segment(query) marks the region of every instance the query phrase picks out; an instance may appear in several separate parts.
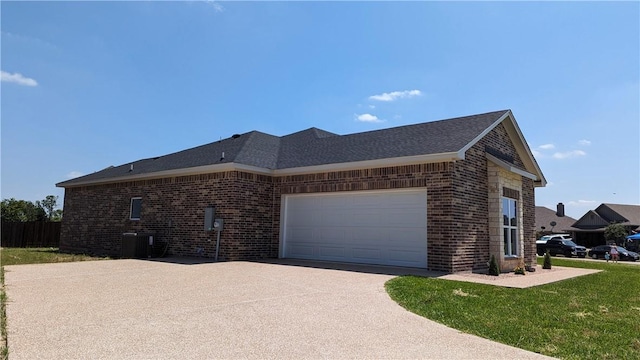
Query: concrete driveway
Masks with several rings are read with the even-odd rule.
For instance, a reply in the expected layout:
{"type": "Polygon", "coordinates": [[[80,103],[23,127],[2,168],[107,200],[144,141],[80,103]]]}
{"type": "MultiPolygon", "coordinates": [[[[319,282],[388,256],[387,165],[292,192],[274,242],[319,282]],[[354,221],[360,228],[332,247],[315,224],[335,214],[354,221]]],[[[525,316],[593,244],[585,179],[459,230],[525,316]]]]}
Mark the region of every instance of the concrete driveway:
{"type": "Polygon", "coordinates": [[[393,268],[353,267],[353,271],[272,263],[241,262],[186,264],[137,260],[115,260],[72,263],[6,266],[8,329],[10,359],[163,359],[268,358],[337,358],[522,359],[539,359],[543,356],[459,332],[406,311],[389,298],[382,285],[393,276],[393,268]]]}

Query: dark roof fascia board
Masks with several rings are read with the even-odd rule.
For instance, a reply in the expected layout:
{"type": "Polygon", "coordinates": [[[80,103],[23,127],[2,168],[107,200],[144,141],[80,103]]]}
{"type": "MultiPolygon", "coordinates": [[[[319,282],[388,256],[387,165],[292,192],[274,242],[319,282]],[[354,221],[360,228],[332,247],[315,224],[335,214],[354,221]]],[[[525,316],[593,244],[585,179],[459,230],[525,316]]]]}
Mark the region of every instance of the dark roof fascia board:
{"type": "Polygon", "coordinates": [[[351,162],[327,164],[274,170],[273,174],[277,176],[292,175],[299,175],[312,173],[338,171],[343,171],[370,168],[375,168],[395,166],[411,165],[425,163],[447,162],[459,160],[463,159],[458,152],[451,152],[447,153],[433,154],[379,159],[351,162]]]}
{"type": "Polygon", "coordinates": [[[459,151],[462,155],[462,159],[464,159],[464,153],[478,142],[485,136],[501,123],[505,122],[505,128],[510,136],[515,147],[522,161],[524,162],[527,172],[535,175],[534,184],[537,187],[545,187],[547,183],[546,179],[543,174],[524,138],[522,133],[516,122],[511,110],[508,110],[490,126],[459,151]]]}
{"type": "Polygon", "coordinates": [[[272,175],[273,170],[267,169],[248,165],[233,163],[227,163],[223,164],[218,164],[170,170],[127,176],[75,182],[71,184],[65,184],[66,182],[61,182],[56,184],[57,187],[68,188],[116,183],[134,181],[147,180],[170,177],[195,175],[218,172],[239,170],[247,172],[268,175],[272,175]]]}
{"type": "Polygon", "coordinates": [[[492,162],[506,170],[533,180],[538,180],[538,177],[536,175],[520,169],[509,163],[505,161],[501,160],[496,157],[492,155],[487,153],[486,158],[492,162]]]}
{"type": "Polygon", "coordinates": [[[452,161],[461,160],[458,152],[402,157],[371,160],[355,162],[338,163],[304,167],[281,169],[270,169],[235,163],[229,163],[171,170],[136,175],[85,181],[66,185],[64,181],[55,185],[59,187],[67,188],[123,182],[155,179],[168,177],[193,175],[217,172],[238,170],[253,173],[276,176],[299,175],[313,173],[337,171],[344,171],[369,168],[410,165],[424,163],[447,162],[452,161]]]}

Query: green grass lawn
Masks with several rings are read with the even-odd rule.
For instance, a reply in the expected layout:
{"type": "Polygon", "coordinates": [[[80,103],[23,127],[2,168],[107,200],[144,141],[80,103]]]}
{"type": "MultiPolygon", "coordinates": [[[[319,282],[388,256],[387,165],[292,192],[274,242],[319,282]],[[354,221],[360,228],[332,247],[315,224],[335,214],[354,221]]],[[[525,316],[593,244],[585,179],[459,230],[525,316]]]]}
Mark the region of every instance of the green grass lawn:
{"type": "Polygon", "coordinates": [[[552,265],[598,269],[605,270],[599,273],[526,289],[506,288],[488,285],[410,276],[394,278],[386,283],[386,290],[394,300],[410,311],[453,328],[520,348],[547,355],[567,359],[640,359],[640,266],[619,263],[591,262],[553,258],[552,265]]]}
{"type": "Polygon", "coordinates": [[[4,266],[11,265],[45,263],[71,262],[104,259],[108,258],[103,258],[93,257],[86,255],[79,255],[59,253],[58,248],[2,248],[0,251],[0,265],[4,266]]]}
{"type": "Polygon", "coordinates": [[[81,261],[107,259],[109,258],[101,258],[84,255],[76,255],[59,253],[58,248],[0,248],[0,333],[1,337],[0,342],[0,360],[4,360],[8,358],[7,332],[6,331],[6,302],[7,298],[4,285],[4,265],[32,264],[47,263],[70,262],[81,261]]]}

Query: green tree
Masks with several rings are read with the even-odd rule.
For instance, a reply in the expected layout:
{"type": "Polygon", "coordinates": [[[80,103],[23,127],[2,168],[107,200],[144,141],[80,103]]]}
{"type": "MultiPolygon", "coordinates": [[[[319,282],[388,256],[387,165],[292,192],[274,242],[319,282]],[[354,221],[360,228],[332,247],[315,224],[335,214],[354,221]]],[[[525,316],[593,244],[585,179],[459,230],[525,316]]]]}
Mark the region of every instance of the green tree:
{"type": "Polygon", "coordinates": [[[627,229],[622,225],[618,223],[612,223],[605,228],[604,232],[604,236],[607,242],[614,242],[619,245],[623,239],[628,235],[627,229]]]}
{"type": "Polygon", "coordinates": [[[4,199],[0,204],[0,216],[3,221],[16,222],[37,221],[41,221],[47,218],[45,211],[43,208],[29,201],[21,200],[16,200],[14,197],[9,199],[4,199]]]}
{"type": "Polygon", "coordinates": [[[58,222],[62,221],[63,215],[63,210],[61,209],[57,209],[53,211],[53,214],[50,220],[50,221],[54,222],[58,222]]]}
{"type": "Polygon", "coordinates": [[[57,202],[58,196],[50,195],[48,195],[44,200],[40,201],[36,201],[36,206],[42,207],[41,208],[45,211],[47,218],[47,220],[52,221],[52,220],[57,202]]]}

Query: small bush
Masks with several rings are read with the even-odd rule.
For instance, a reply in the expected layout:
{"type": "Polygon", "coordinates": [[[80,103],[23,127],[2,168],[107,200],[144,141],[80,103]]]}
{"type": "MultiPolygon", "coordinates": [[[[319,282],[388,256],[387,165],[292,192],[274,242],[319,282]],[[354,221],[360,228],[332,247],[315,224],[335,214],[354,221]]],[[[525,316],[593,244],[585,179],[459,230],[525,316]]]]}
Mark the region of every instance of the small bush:
{"type": "Polygon", "coordinates": [[[552,266],[551,261],[551,257],[549,251],[547,250],[544,257],[543,269],[551,269],[552,266]]]}
{"type": "Polygon", "coordinates": [[[489,275],[498,276],[500,273],[500,268],[496,260],[494,255],[491,255],[490,261],[489,264],[489,275]]]}

